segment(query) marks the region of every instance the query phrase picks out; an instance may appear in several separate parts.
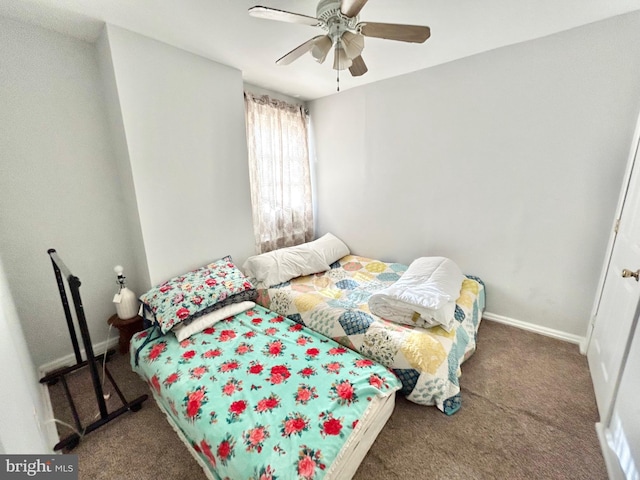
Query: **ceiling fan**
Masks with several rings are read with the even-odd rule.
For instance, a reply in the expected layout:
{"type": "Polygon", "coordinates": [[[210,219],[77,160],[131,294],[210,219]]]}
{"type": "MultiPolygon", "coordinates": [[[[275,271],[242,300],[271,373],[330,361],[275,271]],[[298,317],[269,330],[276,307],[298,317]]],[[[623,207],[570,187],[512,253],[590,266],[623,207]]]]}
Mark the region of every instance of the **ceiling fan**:
{"type": "Polygon", "coordinates": [[[277,65],[288,65],[309,51],[320,64],[324,62],[333,47],[334,53],[333,69],[340,71],[348,68],[352,76],[360,76],[366,73],[368,69],[361,55],[364,45],[364,36],[407,42],[424,43],[430,37],[430,27],[424,26],[368,22],[359,22],[359,14],[368,0],[322,0],[318,3],[315,17],[285,11],[262,6],[254,6],[247,11],[254,17],[324,28],[328,34],[315,36],[297,47],[276,61],[277,65]]]}

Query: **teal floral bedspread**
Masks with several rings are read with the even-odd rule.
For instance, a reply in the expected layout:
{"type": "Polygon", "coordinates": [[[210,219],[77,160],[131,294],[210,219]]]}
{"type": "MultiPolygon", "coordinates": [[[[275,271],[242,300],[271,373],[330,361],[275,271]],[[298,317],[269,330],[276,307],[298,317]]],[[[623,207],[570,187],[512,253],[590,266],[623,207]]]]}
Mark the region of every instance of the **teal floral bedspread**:
{"type": "Polygon", "coordinates": [[[408,267],[397,263],[387,263],[364,257],[349,255],[339,260],[326,272],[300,277],[268,289],[259,289],[257,302],[310,328],[392,369],[403,383],[402,392],[409,400],[422,405],[433,405],[450,416],[461,407],[459,379],[462,363],[475,351],[477,333],[485,303],[484,284],[479,278],[468,276],[462,283],[460,295],[456,302],[454,327],[449,333],[440,327],[426,329],[394,323],[380,318],[369,311],[368,300],[372,293],[380,290],[396,282],[408,267]]]}
{"type": "Polygon", "coordinates": [[[136,349],[143,344],[150,330],[146,330],[134,336],[131,346],[132,368],[148,382],[156,398],[180,429],[209,469],[213,478],[238,480],[249,479],[322,479],[336,458],[345,442],[358,426],[374,397],[394,394],[401,386],[395,375],[386,368],[303,326],[257,305],[255,308],[220,322],[180,343],[171,333],[149,342],[140,350],[138,367],[134,360],[136,349]]]}

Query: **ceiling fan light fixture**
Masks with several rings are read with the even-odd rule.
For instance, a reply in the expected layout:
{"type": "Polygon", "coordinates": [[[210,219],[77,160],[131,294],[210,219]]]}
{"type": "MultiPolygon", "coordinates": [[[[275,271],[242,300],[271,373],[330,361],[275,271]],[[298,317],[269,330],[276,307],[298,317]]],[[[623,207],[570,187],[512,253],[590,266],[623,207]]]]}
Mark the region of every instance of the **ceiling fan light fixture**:
{"type": "Polygon", "coordinates": [[[348,69],[352,64],[352,60],[348,56],[343,47],[338,44],[335,49],[333,69],[338,71],[348,69]]]}
{"type": "Polygon", "coordinates": [[[353,60],[355,58],[361,55],[364,48],[364,37],[360,34],[356,34],[349,31],[345,31],[341,38],[341,42],[344,49],[349,59],[353,60]]]}
{"type": "Polygon", "coordinates": [[[332,47],[333,43],[331,39],[328,35],[326,35],[314,42],[314,45],[311,50],[311,54],[318,63],[323,63],[332,47]]]}

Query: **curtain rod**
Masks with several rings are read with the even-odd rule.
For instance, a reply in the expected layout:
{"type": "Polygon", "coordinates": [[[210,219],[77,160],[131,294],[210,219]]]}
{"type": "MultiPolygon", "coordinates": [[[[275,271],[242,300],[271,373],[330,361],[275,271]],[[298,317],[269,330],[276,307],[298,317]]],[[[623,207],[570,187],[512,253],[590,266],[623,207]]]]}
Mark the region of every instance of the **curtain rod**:
{"type": "Polygon", "coordinates": [[[301,109],[305,114],[309,115],[309,109],[302,104],[290,103],[284,100],[279,99],[270,97],[268,94],[258,95],[252,93],[245,90],[244,93],[245,98],[250,97],[250,99],[259,103],[261,102],[270,104],[274,106],[283,106],[291,108],[301,109]]]}

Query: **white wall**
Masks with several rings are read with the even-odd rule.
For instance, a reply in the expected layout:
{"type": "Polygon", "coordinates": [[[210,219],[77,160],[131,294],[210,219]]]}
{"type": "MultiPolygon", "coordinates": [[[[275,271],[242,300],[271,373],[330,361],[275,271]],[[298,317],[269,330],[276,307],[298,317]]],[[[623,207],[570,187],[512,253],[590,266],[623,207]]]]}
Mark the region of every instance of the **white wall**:
{"type": "Polygon", "coordinates": [[[150,280],[154,284],[227,254],[232,254],[236,263],[241,264],[246,257],[254,253],[244,115],[242,72],[123,29],[107,25],[107,36],[139,213],[150,280]]]}
{"type": "Polygon", "coordinates": [[[137,291],[140,279],[129,273],[136,270],[135,239],[127,227],[124,194],[117,171],[104,102],[95,46],[90,44],[36,27],[0,17],[0,169],[0,252],[27,343],[35,364],[40,365],[70,353],[72,349],[54,276],[47,250],[54,247],[70,269],[82,282],[81,293],[93,341],[97,343],[106,340],[108,327],[106,321],[115,311],[112,301],[116,289],[113,265],[124,265],[131,288],[137,291]]]}
{"type": "Polygon", "coordinates": [[[407,263],[422,255],[448,255],[466,272],[481,276],[487,285],[488,312],[574,335],[585,334],[634,126],[640,105],[640,14],[634,13],[530,42],[519,44],[327,97],[310,103],[317,144],[318,222],[319,234],[330,231],[342,238],[358,254],[407,263]]]}
{"type": "Polygon", "coordinates": [[[140,294],[151,287],[143,240],[135,189],[122,116],[110,49],[109,47],[106,28],[104,28],[102,34],[96,42],[96,46],[103,93],[106,105],[110,135],[109,139],[114,151],[119,182],[121,186],[123,203],[125,207],[122,216],[123,222],[130,234],[131,242],[125,246],[136,260],[135,264],[126,267],[125,274],[126,278],[134,278],[138,280],[136,292],[140,294]]]}
{"type": "Polygon", "coordinates": [[[40,424],[43,418],[44,408],[35,368],[28,351],[13,300],[10,294],[4,270],[0,260],[0,329],[2,333],[0,337],[0,386],[0,453],[15,454],[39,454],[50,453],[52,448],[48,444],[40,424]]]}

